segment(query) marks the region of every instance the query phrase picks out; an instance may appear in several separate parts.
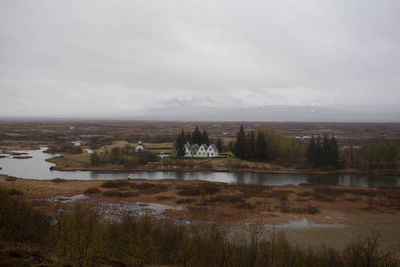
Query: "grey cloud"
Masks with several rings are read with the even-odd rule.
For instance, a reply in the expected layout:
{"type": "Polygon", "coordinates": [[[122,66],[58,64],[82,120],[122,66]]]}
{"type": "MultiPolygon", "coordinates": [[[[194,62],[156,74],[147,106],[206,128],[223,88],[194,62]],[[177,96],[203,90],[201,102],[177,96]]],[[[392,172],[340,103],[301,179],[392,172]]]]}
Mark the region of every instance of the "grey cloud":
{"type": "MultiPolygon", "coordinates": [[[[56,1],[49,0],[27,1],[2,0],[0,4],[0,103],[2,116],[107,116],[141,118],[154,117],[156,112],[173,115],[176,109],[189,107],[193,109],[185,119],[207,118],[230,119],[229,114],[255,109],[265,110],[265,106],[291,106],[295,109],[307,110],[310,106],[327,107],[317,119],[324,120],[353,118],[361,120],[364,105],[375,111],[374,120],[391,118],[398,121],[394,115],[399,107],[400,85],[400,44],[399,23],[400,3],[394,0],[372,1],[316,1],[255,1],[224,0],[218,1],[127,1],[86,0],[56,1]],[[210,107],[220,111],[216,114],[209,114],[210,107]],[[337,107],[344,112],[336,112],[332,107],[337,107]],[[360,115],[354,116],[354,108],[360,115]]],[[[274,112],[272,117],[252,112],[260,120],[298,119],[295,112],[286,114],[274,112]]],[[[314,120],[315,115],[301,111],[303,120],[314,120]]]]}

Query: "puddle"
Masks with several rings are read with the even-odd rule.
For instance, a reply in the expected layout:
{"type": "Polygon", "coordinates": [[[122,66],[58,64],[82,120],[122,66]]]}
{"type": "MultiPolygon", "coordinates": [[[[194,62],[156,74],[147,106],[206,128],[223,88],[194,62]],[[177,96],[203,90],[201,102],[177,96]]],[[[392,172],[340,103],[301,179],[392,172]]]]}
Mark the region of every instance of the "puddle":
{"type": "Polygon", "coordinates": [[[53,198],[42,199],[38,199],[38,200],[42,200],[46,201],[55,202],[55,201],[63,203],[72,203],[78,201],[86,200],[90,198],[89,197],[83,194],[78,194],[80,195],[68,196],[57,196],[53,198]]]}
{"type": "Polygon", "coordinates": [[[267,227],[273,227],[281,229],[295,229],[314,228],[328,228],[345,227],[343,226],[345,225],[336,223],[330,224],[321,224],[315,223],[307,219],[303,218],[303,219],[282,224],[272,225],[264,225],[267,227]]]}

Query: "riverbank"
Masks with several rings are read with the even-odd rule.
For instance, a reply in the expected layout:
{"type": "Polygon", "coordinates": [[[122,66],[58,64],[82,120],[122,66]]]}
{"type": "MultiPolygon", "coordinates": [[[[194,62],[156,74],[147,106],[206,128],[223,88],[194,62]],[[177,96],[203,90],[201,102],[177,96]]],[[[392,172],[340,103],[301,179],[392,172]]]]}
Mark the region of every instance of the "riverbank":
{"type": "MultiPolygon", "coordinates": [[[[30,202],[36,207],[51,214],[54,210],[54,205],[70,205],[69,199],[80,201],[92,207],[100,207],[104,215],[127,206],[129,212],[129,207],[159,205],[163,205],[163,214],[173,220],[195,220],[235,224],[258,223],[278,227],[283,226],[283,230],[291,232],[290,238],[314,245],[327,241],[331,246],[339,248],[360,234],[366,233],[369,228],[374,229],[381,232],[386,247],[393,248],[400,245],[400,230],[397,225],[400,220],[400,188],[364,188],[302,185],[304,186],[272,186],[227,184],[202,181],[158,180],[139,180],[97,181],[35,180],[21,179],[0,175],[0,184],[10,189],[13,193],[30,202]]],[[[122,215],[111,213],[115,216],[122,215]]]]}
{"type": "Polygon", "coordinates": [[[216,159],[194,160],[187,159],[179,160],[169,159],[158,162],[153,162],[133,167],[128,167],[121,165],[93,166],[89,164],[90,155],[66,155],[63,157],[55,157],[45,160],[55,164],[50,170],[69,171],[88,171],[111,172],[218,172],[241,173],[292,174],[312,174],[316,175],[337,174],[349,174],[372,175],[383,175],[400,176],[400,169],[386,170],[370,170],[348,169],[333,169],[329,170],[323,169],[314,169],[294,168],[286,167],[270,163],[252,162],[233,158],[227,159],[216,159]]]}

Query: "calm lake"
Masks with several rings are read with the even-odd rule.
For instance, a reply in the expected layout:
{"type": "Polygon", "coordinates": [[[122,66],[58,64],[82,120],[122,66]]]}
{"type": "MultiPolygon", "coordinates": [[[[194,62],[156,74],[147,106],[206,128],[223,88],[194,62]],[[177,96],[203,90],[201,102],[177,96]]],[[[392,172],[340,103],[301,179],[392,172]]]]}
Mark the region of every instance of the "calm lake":
{"type": "Polygon", "coordinates": [[[87,171],[53,171],[49,169],[56,164],[46,162],[45,159],[55,156],[43,152],[47,148],[42,148],[39,150],[16,151],[26,153],[33,158],[27,159],[15,159],[12,155],[6,154],[0,154],[7,156],[4,158],[0,158],[0,167],[4,168],[0,172],[0,173],[21,178],[32,179],[52,179],[57,178],[81,180],[101,180],[124,179],[129,175],[134,178],[155,179],[168,179],[193,180],[204,180],[231,183],[259,183],[267,185],[284,185],[286,184],[297,185],[301,183],[307,183],[323,185],[358,186],[367,187],[388,185],[391,186],[400,186],[400,176],[378,175],[358,175],[338,174],[322,175],[300,174],[267,174],[245,173],[209,172],[146,172],[106,173],[87,171]]]}

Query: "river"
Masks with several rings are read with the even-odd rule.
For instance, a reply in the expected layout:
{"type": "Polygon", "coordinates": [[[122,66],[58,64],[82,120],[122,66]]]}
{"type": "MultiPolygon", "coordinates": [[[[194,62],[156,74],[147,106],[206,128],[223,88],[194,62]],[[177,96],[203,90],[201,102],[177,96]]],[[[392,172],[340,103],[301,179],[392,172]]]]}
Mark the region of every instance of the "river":
{"type": "Polygon", "coordinates": [[[54,164],[44,160],[55,155],[43,153],[46,148],[42,148],[39,150],[35,150],[15,151],[26,153],[33,158],[25,159],[15,159],[12,155],[4,154],[6,157],[0,159],[0,167],[4,168],[0,172],[0,173],[21,178],[30,179],[43,179],[48,180],[56,178],[80,180],[101,180],[126,179],[129,174],[132,178],[157,179],[201,180],[231,183],[246,183],[270,185],[296,185],[304,183],[323,185],[356,186],[366,187],[381,186],[400,186],[400,176],[380,175],[329,174],[325,175],[301,174],[284,174],[252,173],[207,172],[126,172],[106,173],[90,171],[63,171],[49,170],[54,164]]]}

